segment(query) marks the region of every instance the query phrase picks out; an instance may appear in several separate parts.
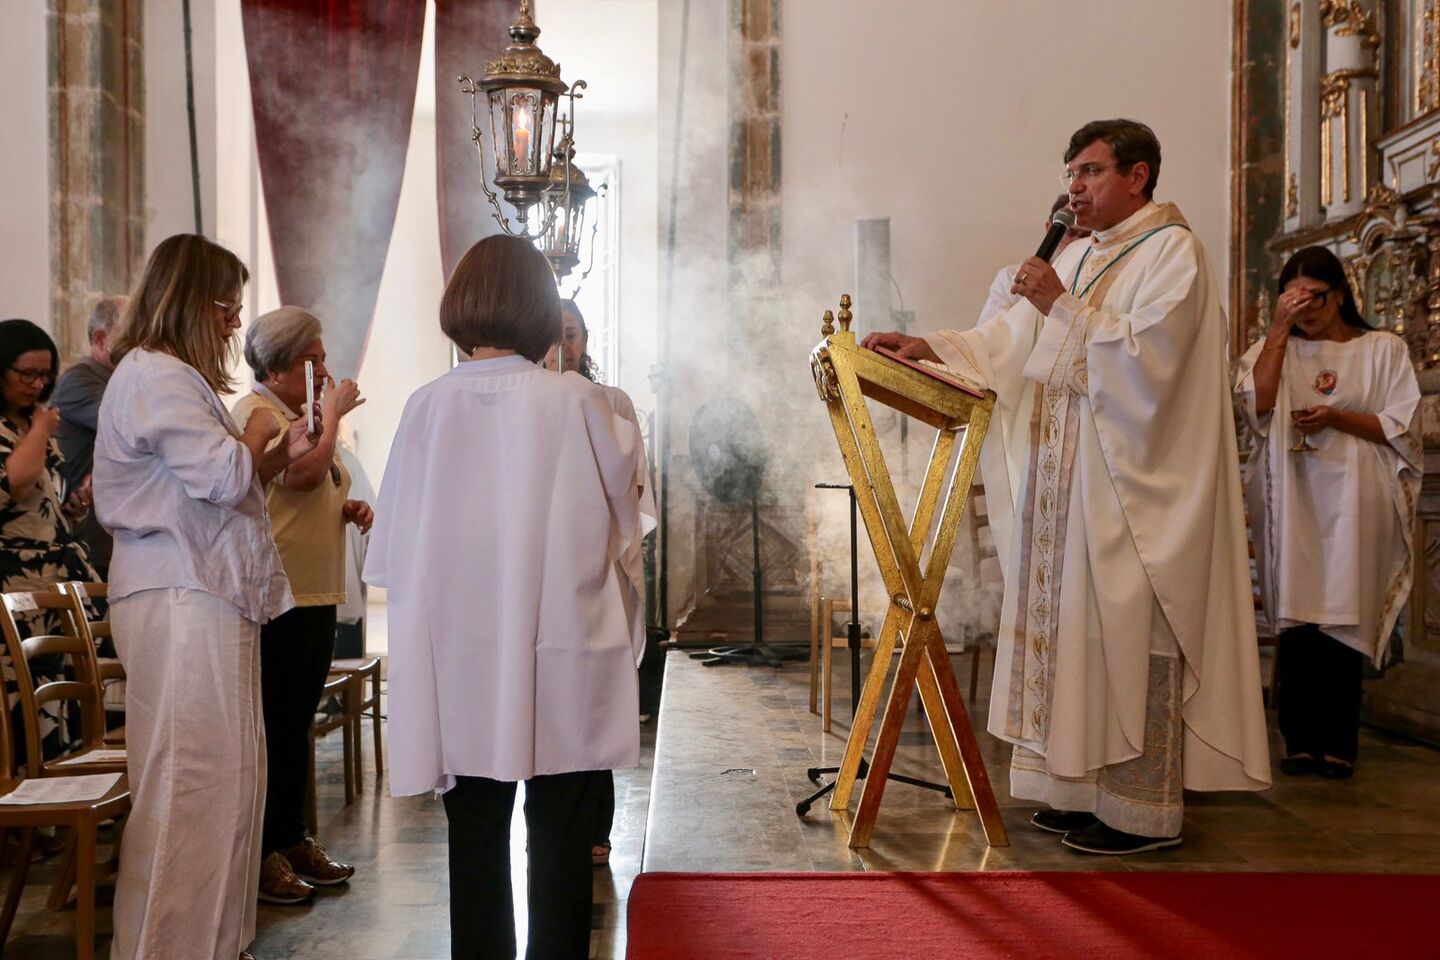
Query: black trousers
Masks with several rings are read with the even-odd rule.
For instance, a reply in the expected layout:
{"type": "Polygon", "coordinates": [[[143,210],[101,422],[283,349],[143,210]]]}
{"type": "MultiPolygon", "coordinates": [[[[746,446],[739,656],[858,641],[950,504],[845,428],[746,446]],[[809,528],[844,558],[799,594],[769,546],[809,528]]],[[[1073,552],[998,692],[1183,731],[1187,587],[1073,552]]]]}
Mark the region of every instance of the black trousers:
{"type": "Polygon", "coordinates": [[[304,810],[311,728],[332,660],[336,621],[335,605],[296,607],[261,627],[262,704],[266,735],[267,777],[261,856],[296,845],[306,837],[304,810]]]}
{"type": "Polygon", "coordinates": [[[615,792],[613,770],[591,772],[590,776],[594,778],[595,802],[591,846],[600,846],[610,843],[610,834],[613,827],[615,808],[615,792]]]}
{"type": "MultiPolygon", "coordinates": [[[[528,890],[529,938],[526,960],[584,960],[589,954],[592,898],[591,838],[597,779],[591,771],[534,777],[526,782],[524,811],[527,826],[529,878],[528,890]]],[[[517,784],[477,777],[458,777],[456,786],[442,796],[449,825],[450,916],[453,960],[509,960],[517,954],[510,872],[510,825],[517,784]]]]}
{"type": "Polygon", "coordinates": [[[1282,632],[1278,639],[1277,662],[1278,677],[1277,710],[1280,730],[1285,741],[1287,755],[1310,754],[1318,758],[1326,755],[1353,763],[1357,754],[1363,654],[1342,644],[1313,625],[1303,625],[1282,632]]]}

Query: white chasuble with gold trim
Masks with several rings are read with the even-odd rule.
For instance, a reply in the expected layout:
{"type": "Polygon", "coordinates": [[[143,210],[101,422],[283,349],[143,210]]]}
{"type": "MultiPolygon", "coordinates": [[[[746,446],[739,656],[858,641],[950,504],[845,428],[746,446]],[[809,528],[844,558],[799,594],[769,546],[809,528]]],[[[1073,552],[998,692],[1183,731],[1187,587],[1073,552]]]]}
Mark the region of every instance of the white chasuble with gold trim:
{"type": "Polygon", "coordinates": [[[1068,290],[1043,317],[1026,301],[968,331],[944,331],[925,337],[947,366],[996,390],[999,400],[980,463],[1007,593],[999,633],[989,732],[1042,757],[1048,776],[1079,779],[1140,756],[1144,748],[1152,654],[1180,658],[1185,788],[1263,790],[1269,783],[1269,766],[1229,383],[1227,322],[1203,250],[1175,206],[1150,204],[1117,226],[1067,248],[1054,264],[1068,290]]]}

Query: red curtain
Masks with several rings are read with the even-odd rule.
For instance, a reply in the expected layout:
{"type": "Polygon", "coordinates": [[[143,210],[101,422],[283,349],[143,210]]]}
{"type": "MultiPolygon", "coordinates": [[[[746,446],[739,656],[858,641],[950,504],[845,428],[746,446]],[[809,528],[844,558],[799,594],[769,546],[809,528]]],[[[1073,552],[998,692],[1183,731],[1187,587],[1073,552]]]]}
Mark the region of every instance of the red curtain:
{"type": "Polygon", "coordinates": [[[241,0],[260,167],[282,303],[311,309],[324,323],[329,368],[337,378],[359,373],[396,214],[409,138],[424,26],[425,0],[241,0]]]}
{"type": "MultiPolygon", "coordinates": [[[[519,0],[436,0],[436,120],[438,200],[442,261],[447,279],[466,250],[480,239],[500,231],[480,186],[481,168],[475,145],[471,140],[471,99],[461,93],[457,78],[466,74],[477,80],[483,75],[487,61],[497,56],[509,43],[507,29],[519,12],[519,0]]],[[[490,150],[489,131],[482,116],[486,150],[490,150]]],[[[531,3],[532,17],[537,5],[531,3]]]]}

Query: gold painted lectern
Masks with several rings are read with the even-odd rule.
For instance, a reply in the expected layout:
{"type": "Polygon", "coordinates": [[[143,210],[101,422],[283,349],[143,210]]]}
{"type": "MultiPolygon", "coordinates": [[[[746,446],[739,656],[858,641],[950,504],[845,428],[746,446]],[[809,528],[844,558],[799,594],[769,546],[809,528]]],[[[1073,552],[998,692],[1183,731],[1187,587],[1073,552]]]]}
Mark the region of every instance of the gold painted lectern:
{"type": "Polygon", "coordinates": [[[995,402],[995,395],[909,361],[862,348],[851,330],[850,297],[841,297],[838,334],[829,311],[825,312],[822,341],[812,350],[811,363],[817,390],[827,407],[890,600],[829,804],[832,810],[846,810],[860,770],[864,749],[881,700],[897,642],[902,649],[850,835],[851,848],[868,847],[913,687],[917,685],[957,808],[976,809],[990,846],[1009,845],[1006,831],[935,617],[936,605],[995,402]],[[866,397],[936,428],[936,439],[911,522],[906,524],[878,441],[866,397]],[[947,489],[946,481],[957,440],[961,448],[947,489]],[[930,539],[937,508],[940,520],[930,539]],[[922,567],[927,542],[931,547],[922,567]]]}

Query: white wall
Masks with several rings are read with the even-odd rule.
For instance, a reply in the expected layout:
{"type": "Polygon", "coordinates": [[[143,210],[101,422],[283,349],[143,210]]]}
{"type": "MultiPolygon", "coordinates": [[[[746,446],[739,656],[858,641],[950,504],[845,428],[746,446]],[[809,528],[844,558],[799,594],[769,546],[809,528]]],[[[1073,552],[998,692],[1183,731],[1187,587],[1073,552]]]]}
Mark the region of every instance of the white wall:
{"type": "Polygon", "coordinates": [[[0,161],[0,319],[22,317],[53,331],[50,319],[49,155],[47,43],[45,3],[36,2],[0,3],[0,129],[4,130],[0,161]]]}
{"type": "MultiPolygon", "coordinates": [[[[195,232],[187,110],[183,23],[180,3],[170,0],[144,0],[143,18],[145,79],[146,255],[160,241],[176,233],[195,232]]],[[[203,223],[207,236],[217,236],[216,118],[217,30],[223,25],[227,33],[238,28],[239,0],[195,0],[191,5],[193,75],[203,223]]],[[[241,76],[248,101],[248,77],[241,76]]]]}
{"type": "Polygon", "coordinates": [[[642,411],[655,406],[648,376],[656,359],[658,200],[657,78],[658,60],[658,0],[540,0],[536,14],[543,32],[538,45],[562,66],[564,80],[585,79],[589,86],[577,109],[579,151],[617,156],[620,169],[620,383],[642,411]]]}
{"type": "MultiPolygon", "coordinates": [[[[1079,6],[1054,0],[1008,0],[1004,3],[913,0],[903,4],[858,0],[785,0],[783,11],[784,252],[787,285],[813,302],[814,319],[853,285],[852,222],[857,216],[892,216],[893,274],[921,330],[972,325],[996,269],[1034,253],[1051,200],[1060,192],[1061,157],[1070,134],[1087,120],[1123,116],[1149,123],[1162,141],[1163,163],[1156,198],[1177,202],[1204,244],[1223,295],[1228,273],[1230,4],[1216,0],[1095,0],[1079,6]]],[[[856,328],[873,329],[859,304],[856,328]]]]}

